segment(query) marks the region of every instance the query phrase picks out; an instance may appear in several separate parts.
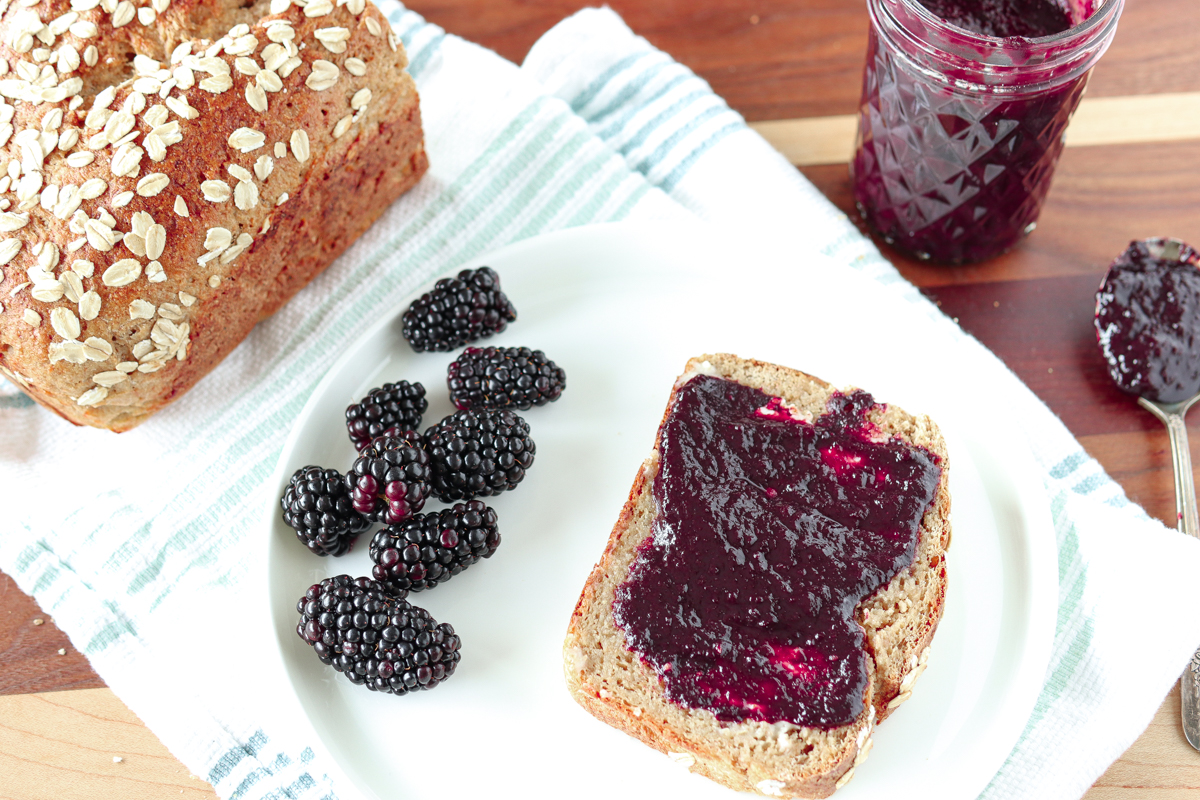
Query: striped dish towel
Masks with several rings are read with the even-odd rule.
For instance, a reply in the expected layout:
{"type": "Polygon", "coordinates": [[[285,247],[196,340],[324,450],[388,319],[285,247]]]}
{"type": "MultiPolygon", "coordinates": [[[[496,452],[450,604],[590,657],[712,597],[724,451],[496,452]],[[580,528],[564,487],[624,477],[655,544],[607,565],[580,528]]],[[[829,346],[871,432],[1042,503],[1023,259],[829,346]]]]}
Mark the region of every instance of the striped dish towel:
{"type": "Polygon", "coordinates": [[[999,361],[923,299],[849,222],[692,73],[632,34],[610,10],[583,11],[546,34],[520,68],[439,29],[393,2],[383,7],[407,47],[421,96],[432,171],[332,267],[266,323],[188,395],[133,432],[120,436],[71,428],[5,385],[0,391],[0,483],[10,501],[0,548],[0,567],[50,612],[104,679],[186,765],[228,798],[336,798],[339,790],[314,750],[293,743],[282,721],[258,712],[237,656],[222,649],[225,633],[243,617],[238,604],[259,591],[250,585],[266,485],[292,422],[321,377],[346,346],[412,291],[479,254],[540,233],[597,221],[704,221],[787,251],[798,265],[817,251],[844,265],[846,274],[880,283],[937,335],[943,357],[1004,398],[1039,461],[1052,503],[1060,557],[1060,601],[1053,657],[1035,710],[1020,741],[983,796],[990,798],[1077,797],[1138,736],[1200,640],[1200,621],[1173,612],[1187,607],[1186,578],[1200,567],[1200,545],[1147,518],[1082,450],[1061,424],[999,361]]]}

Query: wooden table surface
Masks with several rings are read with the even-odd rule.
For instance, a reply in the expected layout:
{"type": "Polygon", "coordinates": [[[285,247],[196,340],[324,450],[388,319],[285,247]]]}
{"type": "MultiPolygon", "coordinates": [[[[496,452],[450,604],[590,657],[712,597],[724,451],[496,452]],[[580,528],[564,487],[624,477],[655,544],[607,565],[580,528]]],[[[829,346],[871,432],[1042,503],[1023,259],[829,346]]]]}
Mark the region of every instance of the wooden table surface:
{"type": "MultiPolygon", "coordinates": [[[[1132,497],[1152,515],[1173,525],[1175,514],[1169,448],[1162,426],[1111,385],[1097,352],[1090,322],[1094,291],[1108,263],[1133,239],[1170,234],[1200,245],[1200,49],[1195,44],[1200,21],[1198,0],[1129,0],[1115,42],[1093,74],[1087,97],[1075,120],[1037,231],[1011,253],[977,266],[949,268],[918,263],[883,248],[904,274],[1003,359],[1049,406],[1132,497]]],[[[863,0],[608,0],[634,30],[693,69],[776,145],[839,207],[852,211],[847,169],[868,24],[863,0]]],[[[107,688],[63,634],[5,574],[0,576],[0,798],[19,800],[102,798],[214,797],[211,787],[187,771],[107,688]]],[[[1149,729],[1085,796],[1090,800],[1163,800],[1200,797],[1200,759],[1179,733],[1178,688],[1166,698],[1149,729]]],[[[447,30],[485,45],[518,63],[540,35],[565,16],[589,4],[586,0],[413,0],[410,6],[447,30]]],[[[1200,463],[1200,416],[1191,423],[1194,463],[1200,463]]]]}

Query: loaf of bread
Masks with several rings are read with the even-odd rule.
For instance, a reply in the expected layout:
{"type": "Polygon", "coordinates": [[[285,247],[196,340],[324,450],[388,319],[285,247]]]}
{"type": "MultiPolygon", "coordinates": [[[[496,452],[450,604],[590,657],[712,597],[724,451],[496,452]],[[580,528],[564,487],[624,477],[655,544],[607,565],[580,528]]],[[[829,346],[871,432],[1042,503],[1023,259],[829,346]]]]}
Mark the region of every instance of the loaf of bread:
{"type": "Polygon", "coordinates": [[[0,27],[0,372],[45,406],[73,423],[123,431],[133,427],[195,384],[240,342],[258,321],[270,315],[346,249],[427,169],[417,95],[402,46],[379,9],[363,0],[16,0],[4,4],[0,27]]]}
{"type": "MultiPolygon", "coordinates": [[[[852,723],[828,730],[780,721],[723,722],[709,711],[686,708],[667,699],[657,671],[628,647],[625,631],[614,621],[614,600],[644,539],[651,535],[657,511],[652,488],[659,470],[661,426],[653,455],[643,463],[601,559],[588,579],[571,619],[563,650],[567,685],[575,700],[597,718],[635,737],[688,768],[733,789],[777,797],[825,798],[849,781],[870,750],[872,729],[909,696],[915,680],[925,668],[929,645],[942,613],[946,584],[944,554],[950,540],[950,500],[947,485],[947,454],[942,436],[930,418],[912,416],[893,406],[876,405],[866,416],[880,434],[923,447],[938,457],[941,472],[932,503],[921,520],[915,558],[908,566],[857,606],[852,617],[864,629],[868,680],[860,714],[852,723]]],[[[835,390],[824,382],[792,369],[722,354],[693,358],[671,392],[668,415],[682,386],[699,374],[724,378],[780,398],[811,420],[822,414],[835,390]]]]}

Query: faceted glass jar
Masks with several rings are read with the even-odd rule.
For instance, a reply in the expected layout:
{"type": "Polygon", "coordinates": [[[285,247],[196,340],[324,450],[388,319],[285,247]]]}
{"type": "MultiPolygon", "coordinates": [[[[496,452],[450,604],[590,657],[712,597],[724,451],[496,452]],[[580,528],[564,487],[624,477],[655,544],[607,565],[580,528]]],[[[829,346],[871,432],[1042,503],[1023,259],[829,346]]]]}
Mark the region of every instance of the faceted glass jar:
{"type": "Polygon", "coordinates": [[[885,241],[922,259],[951,264],[979,261],[1002,254],[1034,228],[1063,145],[1064,130],[1084,91],[1089,71],[1110,44],[1125,0],[1108,0],[1097,8],[1073,7],[1073,20],[1084,20],[1062,33],[1040,38],[997,38],[972,33],[944,22],[915,0],[867,0],[871,23],[854,160],[850,166],[856,203],[865,220],[885,241]]]}

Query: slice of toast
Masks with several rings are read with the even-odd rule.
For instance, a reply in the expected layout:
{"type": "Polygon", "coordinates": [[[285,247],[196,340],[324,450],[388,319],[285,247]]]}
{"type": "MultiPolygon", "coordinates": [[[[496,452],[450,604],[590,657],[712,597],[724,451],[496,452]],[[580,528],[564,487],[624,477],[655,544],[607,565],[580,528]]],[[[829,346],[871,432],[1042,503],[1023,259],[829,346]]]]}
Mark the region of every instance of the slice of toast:
{"type": "MultiPolygon", "coordinates": [[[[855,619],[865,631],[868,680],[862,712],[852,723],[828,731],[785,722],[723,722],[707,711],[686,708],[666,699],[657,672],[627,647],[625,633],[613,622],[614,591],[624,582],[639,545],[650,534],[656,511],[652,486],[658,470],[659,444],[641,467],[601,559],[586,582],[570,622],[564,646],[564,664],[568,688],[577,702],[599,719],[635,737],[690,769],[730,788],[777,797],[824,798],[848,782],[869,752],[873,727],[909,697],[914,681],[925,668],[929,644],[942,614],[946,584],[944,554],[951,538],[946,445],[936,425],[927,417],[910,415],[899,408],[877,405],[866,415],[881,433],[927,449],[940,459],[941,474],[935,497],[922,519],[914,562],[855,608],[855,619]]],[[[730,380],[780,398],[811,420],[825,412],[828,399],[838,390],[818,379],[792,369],[724,354],[694,357],[675,384],[667,409],[673,408],[677,391],[695,375],[705,374],[730,380]]]]}

